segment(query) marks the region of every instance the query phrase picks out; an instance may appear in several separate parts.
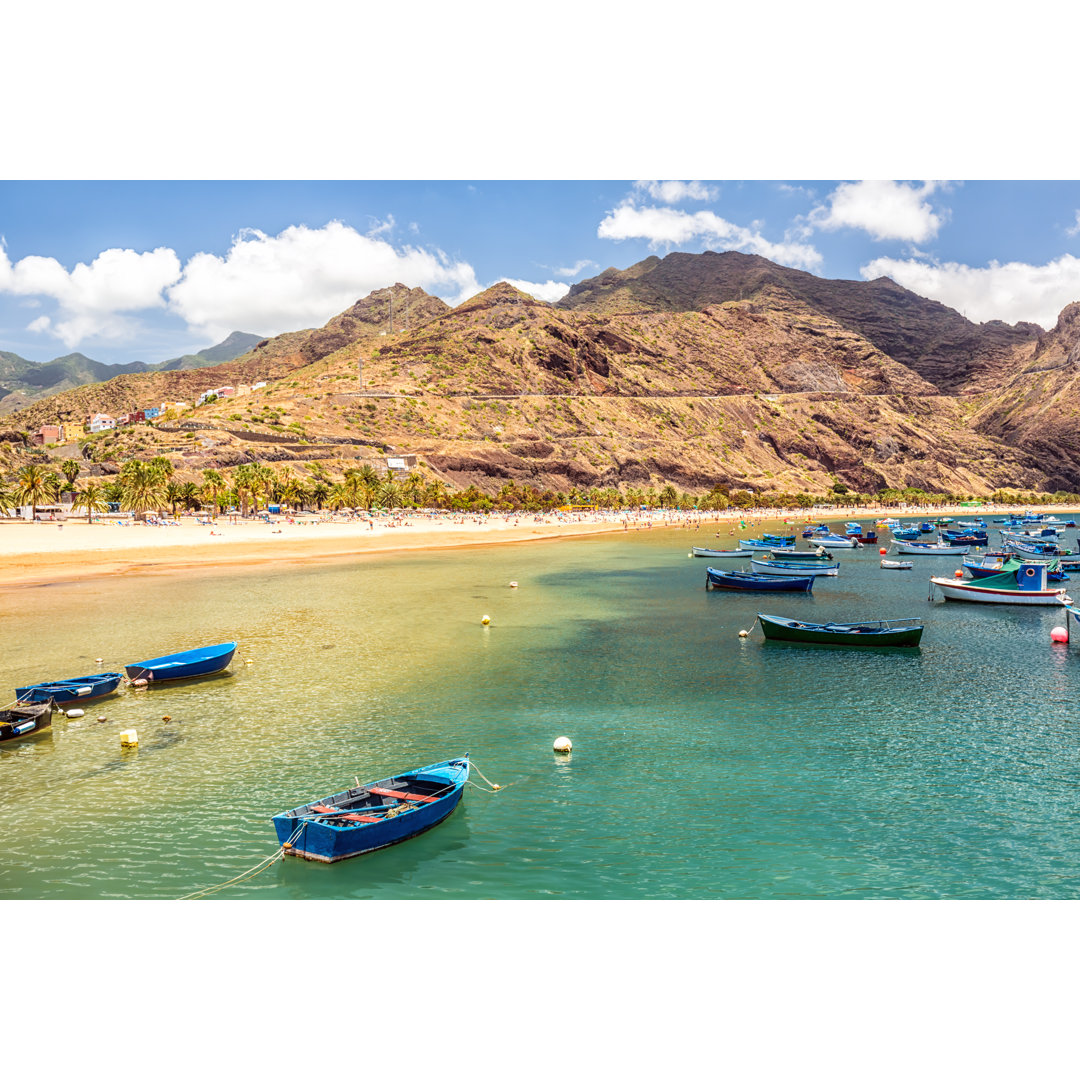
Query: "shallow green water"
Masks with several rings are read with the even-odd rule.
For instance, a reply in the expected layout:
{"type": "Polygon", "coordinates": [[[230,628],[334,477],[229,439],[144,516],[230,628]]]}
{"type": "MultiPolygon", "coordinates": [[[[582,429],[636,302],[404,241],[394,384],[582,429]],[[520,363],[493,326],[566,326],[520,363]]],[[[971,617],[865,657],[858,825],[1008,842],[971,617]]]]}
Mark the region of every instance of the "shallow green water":
{"type": "Polygon", "coordinates": [[[56,717],[53,732],[0,750],[0,808],[6,828],[0,868],[2,898],[171,898],[232,878],[276,851],[272,814],[363,780],[470,751],[481,771],[505,789],[493,795],[469,787],[460,809],[440,827],[397,847],[328,867],[289,859],[217,896],[234,898],[617,898],[1074,897],[1080,890],[1080,647],[1050,645],[1061,611],[926,602],[929,573],[950,573],[960,559],[926,558],[911,572],[880,571],[877,550],[837,551],[842,576],[816,581],[812,596],[731,595],[703,589],[706,560],[686,558],[691,543],[717,542],[710,532],[654,530],[586,539],[319,564],[310,568],[62,585],[7,593],[0,604],[0,687],[93,671],[196,645],[234,639],[241,643],[229,676],[106,699],[79,721],[56,717]],[[923,646],[910,654],[765,644],[758,630],[740,640],[758,610],[817,619],[925,616],[923,646]],[[575,743],[568,760],[551,753],[560,734],[575,743]],[[139,731],[139,749],[121,750],[120,730],[139,731]]]}

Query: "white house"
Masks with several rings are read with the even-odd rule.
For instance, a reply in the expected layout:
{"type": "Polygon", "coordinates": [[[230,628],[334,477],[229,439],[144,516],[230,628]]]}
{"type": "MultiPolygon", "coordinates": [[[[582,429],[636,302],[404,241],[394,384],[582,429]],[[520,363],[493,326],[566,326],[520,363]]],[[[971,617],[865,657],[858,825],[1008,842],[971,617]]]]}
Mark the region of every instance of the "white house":
{"type": "Polygon", "coordinates": [[[107,414],[95,414],[90,417],[89,428],[91,433],[97,433],[106,430],[112,429],[116,427],[116,420],[107,414]]]}

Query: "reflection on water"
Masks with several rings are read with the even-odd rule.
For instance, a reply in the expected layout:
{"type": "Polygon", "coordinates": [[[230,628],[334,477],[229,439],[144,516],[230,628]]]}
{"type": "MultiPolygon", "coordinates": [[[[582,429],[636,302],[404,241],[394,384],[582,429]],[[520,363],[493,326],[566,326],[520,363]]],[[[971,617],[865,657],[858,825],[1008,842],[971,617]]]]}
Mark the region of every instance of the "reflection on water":
{"type": "Polygon", "coordinates": [[[227,676],[120,694],[88,705],[83,719],[55,718],[52,731],[0,749],[0,805],[7,828],[0,863],[0,897],[175,897],[233,878],[275,851],[271,815],[351,783],[468,752],[501,792],[471,788],[450,820],[405,844],[329,867],[287,858],[219,898],[599,898],[1072,896],[1080,867],[1080,650],[1049,643],[1059,612],[927,602],[925,576],[880,572],[876,552],[842,553],[840,578],[819,580],[811,596],[776,598],[705,591],[704,560],[686,558],[694,533],[654,531],[578,541],[390,557],[264,572],[84,583],[24,593],[0,610],[5,645],[0,674],[10,686],[122,664],[194,646],[236,639],[238,652],[227,676]],[[783,615],[794,605],[816,621],[925,616],[927,627],[920,650],[865,651],[763,643],[759,629],[740,640],[760,609],[783,615]],[[119,732],[136,728],[139,749],[121,750],[119,732]],[[559,735],[574,741],[571,756],[551,752],[559,735]]]}

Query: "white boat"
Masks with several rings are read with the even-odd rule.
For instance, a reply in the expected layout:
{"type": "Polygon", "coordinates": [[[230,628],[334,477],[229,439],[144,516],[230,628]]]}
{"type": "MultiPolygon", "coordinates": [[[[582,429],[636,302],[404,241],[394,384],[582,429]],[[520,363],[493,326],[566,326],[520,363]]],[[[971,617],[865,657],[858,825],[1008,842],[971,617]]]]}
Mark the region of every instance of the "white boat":
{"type": "Polygon", "coordinates": [[[810,542],[815,546],[827,548],[846,547],[858,547],[858,540],[852,536],[839,536],[834,534],[830,534],[826,536],[814,536],[810,542]]]}
{"type": "Polygon", "coordinates": [[[922,543],[914,541],[905,541],[893,539],[890,544],[899,554],[912,555],[946,555],[961,556],[970,553],[970,547],[953,546],[948,544],[940,544],[922,543]]]}
{"type": "Polygon", "coordinates": [[[930,578],[930,599],[934,597],[936,588],[940,590],[945,599],[998,604],[1051,606],[1072,604],[1064,588],[1047,589],[1047,567],[1043,564],[1025,564],[1017,570],[994,575],[972,581],[934,577],[930,578]]]}
{"type": "Polygon", "coordinates": [[[752,551],[745,549],[729,550],[731,549],[714,549],[694,546],[692,549],[692,555],[696,557],[721,558],[751,558],[752,551]]]}
{"type": "Polygon", "coordinates": [[[778,558],[773,560],[752,559],[751,563],[755,573],[794,577],[838,576],[839,563],[823,563],[819,565],[815,565],[814,561],[795,561],[787,562],[778,558]]]}
{"type": "Polygon", "coordinates": [[[889,569],[906,570],[913,569],[914,563],[910,561],[902,561],[882,559],[879,566],[883,569],[889,569]]]}

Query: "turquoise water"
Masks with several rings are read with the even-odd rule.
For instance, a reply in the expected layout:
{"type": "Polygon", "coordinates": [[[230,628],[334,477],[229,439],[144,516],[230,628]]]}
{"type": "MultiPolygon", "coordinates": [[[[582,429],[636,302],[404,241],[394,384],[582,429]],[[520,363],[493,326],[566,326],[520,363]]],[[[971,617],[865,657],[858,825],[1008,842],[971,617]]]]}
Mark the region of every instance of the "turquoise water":
{"type": "Polygon", "coordinates": [[[959,558],[926,558],[911,572],[880,571],[877,549],[835,552],[842,576],[816,581],[812,596],[733,595],[704,589],[706,560],[686,557],[692,543],[718,543],[711,532],[657,530],[576,540],[372,558],[246,573],[218,572],[53,586],[7,592],[1,606],[0,687],[103,669],[196,645],[234,639],[241,643],[230,675],[93,702],[82,720],[55,719],[53,732],[0,750],[0,807],[6,827],[0,862],[0,898],[173,898],[231,879],[276,851],[271,815],[354,783],[467,752],[501,792],[467,789],[462,806],[446,823],[404,845],[329,867],[289,859],[215,895],[222,899],[349,898],[1067,898],[1080,892],[1080,647],[1051,645],[1050,629],[1064,622],[1061,611],[927,602],[929,573],[951,574],[959,558]],[[758,611],[826,619],[926,617],[923,646],[917,651],[874,652],[764,643],[759,630],[740,640],[758,611]],[[120,749],[119,731],[138,729],[139,749],[120,749]],[[568,759],[551,753],[560,734],[575,743],[568,759]]]}

